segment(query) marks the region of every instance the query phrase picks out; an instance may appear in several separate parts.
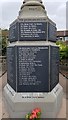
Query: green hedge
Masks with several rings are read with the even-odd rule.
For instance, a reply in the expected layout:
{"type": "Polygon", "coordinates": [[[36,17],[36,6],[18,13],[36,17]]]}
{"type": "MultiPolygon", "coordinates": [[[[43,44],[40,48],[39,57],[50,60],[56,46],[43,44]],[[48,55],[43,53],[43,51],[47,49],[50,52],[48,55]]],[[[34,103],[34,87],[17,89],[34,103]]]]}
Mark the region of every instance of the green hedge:
{"type": "Polygon", "coordinates": [[[56,44],[57,45],[59,46],[60,50],[60,60],[67,59],[68,59],[68,46],[65,42],[61,41],[57,41],[56,44]]]}

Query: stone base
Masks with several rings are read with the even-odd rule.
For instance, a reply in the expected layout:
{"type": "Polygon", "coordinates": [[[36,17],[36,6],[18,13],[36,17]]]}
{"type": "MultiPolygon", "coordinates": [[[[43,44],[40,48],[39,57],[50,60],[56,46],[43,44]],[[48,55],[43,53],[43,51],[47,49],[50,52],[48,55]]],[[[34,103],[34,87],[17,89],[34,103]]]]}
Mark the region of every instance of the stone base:
{"type": "Polygon", "coordinates": [[[34,109],[36,108],[40,108],[42,112],[41,118],[56,118],[60,109],[62,103],[63,89],[60,85],[61,84],[57,84],[57,85],[51,92],[47,93],[17,93],[7,84],[4,89],[4,94],[5,100],[7,107],[10,117],[11,118],[25,118],[25,115],[30,112],[34,109]]]}

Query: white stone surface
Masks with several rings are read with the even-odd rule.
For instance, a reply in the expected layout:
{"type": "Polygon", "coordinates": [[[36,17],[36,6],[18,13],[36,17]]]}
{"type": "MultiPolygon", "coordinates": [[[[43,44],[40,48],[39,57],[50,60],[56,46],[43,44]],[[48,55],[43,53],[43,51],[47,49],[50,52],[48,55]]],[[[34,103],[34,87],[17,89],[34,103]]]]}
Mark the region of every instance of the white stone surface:
{"type": "Polygon", "coordinates": [[[37,41],[24,41],[20,42],[22,41],[19,41],[10,43],[9,44],[8,46],[10,47],[11,46],[49,46],[49,45],[58,47],[56,44],[48,41],[39,41],[41,42],[37,41]]]}
{"type": "Polygon", "coordinates": [[[22,5],[20,10],[18,18],[21,18],[19,19],[24,18],[26,19],[31,18],[33,19],[36,18],[34,19],[38,18],[36,19],[42,18],[43,18],[43,19],[47,17],[47,13],[43,4],[41,3],[39,2],[41,1],[35,0],[30,0],[26,1],[23,1],[26,3],[22,5]]]}
{"type": "Polygon", "coordinates": [[[4,93],[5,101],[7,105],[8,113],[9,111],[10,118],[25,118],[25,115],[33,110],[33,109],[38,107],[41,108],[42,114],[42,116],[40,117],[45,118],[56,118],[60,109],[62,103],[63,89],[60,85],[61,84],[57,84],[57,85],[51,92],[47,93],[41,93],[43,94],[37,93],[17,93],[7,84],[4,89],[4,93]]]}

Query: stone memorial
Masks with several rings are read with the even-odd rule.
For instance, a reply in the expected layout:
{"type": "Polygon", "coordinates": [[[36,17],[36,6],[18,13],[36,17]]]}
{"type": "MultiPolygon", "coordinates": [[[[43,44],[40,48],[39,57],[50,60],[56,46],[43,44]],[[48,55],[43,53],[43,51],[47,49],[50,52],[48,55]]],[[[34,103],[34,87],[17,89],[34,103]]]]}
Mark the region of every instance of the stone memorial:
{"type": "Polygon", "coordinates": [[[10,117],[11,118],[25,118],[25,115],[33,109],[37,107],[38,108],[39,107],[40,108],[42,112],[41,117],[44,118],[56,118],[60,109],[62,101],[63,90],[59,83],[59,49],[56,45],[55,43],[56,41],[56,29],[57,31],[56,25],[53,21],[48,18],[47,13],[43,4],[41,0],[24,0],[23,4],[21,7],[18,18],[10,25],[9,32],[9,37],[10,43],[7,48],[7,84],[4,89],[5,102],[6,102],[10,117]]]}

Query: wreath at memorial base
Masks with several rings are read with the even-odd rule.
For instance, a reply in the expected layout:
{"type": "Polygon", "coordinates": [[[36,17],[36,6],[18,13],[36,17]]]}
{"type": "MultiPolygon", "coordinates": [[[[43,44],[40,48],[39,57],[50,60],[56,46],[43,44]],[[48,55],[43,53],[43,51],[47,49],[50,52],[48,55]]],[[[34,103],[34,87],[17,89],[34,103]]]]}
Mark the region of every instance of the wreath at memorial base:
{"type": "Polygon", "coordinates": [[[41,118],[41,109],[39,108],[35,108],[37,109],[32,110],[32,112],[27,114],[25,117],[27,120],[37,120],[41,118]]]}

